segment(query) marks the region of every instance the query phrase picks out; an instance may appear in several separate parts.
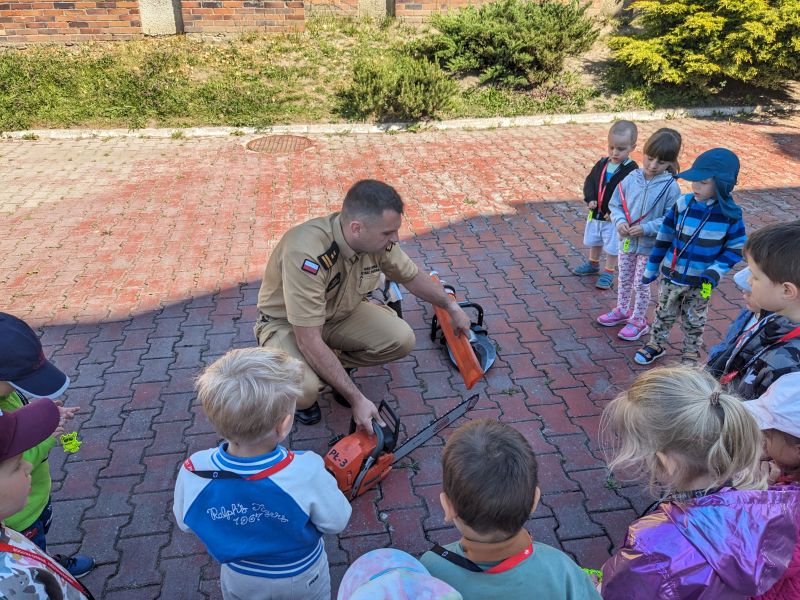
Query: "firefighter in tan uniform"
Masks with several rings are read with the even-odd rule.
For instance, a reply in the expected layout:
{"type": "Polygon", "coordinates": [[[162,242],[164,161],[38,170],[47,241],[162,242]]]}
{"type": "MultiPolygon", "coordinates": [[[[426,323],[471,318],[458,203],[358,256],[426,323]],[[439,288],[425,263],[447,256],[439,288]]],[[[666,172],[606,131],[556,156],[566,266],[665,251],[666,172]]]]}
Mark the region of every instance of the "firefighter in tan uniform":
{"type": "Polygon", "coordinates": [[[470,323],[469,318],[452,298],[417,267],[398,245],[398,233],[402,222],[403,202],[395,189],[381,181],[364,180],[355,184],[346,194],[341,212],[308,221],[287,231],[270,256],[258,297],[259,316],[254,329],[259,345],[280,348],[305,363],[302,399],[298,400],[296,419],[305,424],[317,423],[321,417],[317,398],[323,381],[329,384],[350,404],[357,426],[371,428],[372,418],[383,424],[375,405],[360,392],[345,369],[384,364],[410,354],[415,344],[414,330],[390,308],[367,301],[366,296],[377,286],[381,273],[423,299],[448,310],[456,330],[467,332],[470,323]]]}

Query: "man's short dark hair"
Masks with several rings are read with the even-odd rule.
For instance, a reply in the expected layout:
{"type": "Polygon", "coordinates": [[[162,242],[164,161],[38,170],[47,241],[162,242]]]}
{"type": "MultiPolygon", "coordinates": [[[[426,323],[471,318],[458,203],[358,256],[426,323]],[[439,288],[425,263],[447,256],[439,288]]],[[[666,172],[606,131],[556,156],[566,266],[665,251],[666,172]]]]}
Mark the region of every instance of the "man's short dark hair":
{"type": "Polygon", "coordinates": [[[778,223],[761,228],[751,235],[745,244],[743,250],[749,260],[753,261],[764,274],[775,284],[792,283],[800,287],[800,219],[785,223],[778,223]]]}
{"type": "Polygon", "coordinates": [[[511,535],[518,533],[530,515],[538,483],[538,465],[531,446],[521,433],[509,425],[494,420],[476,420],[461,427],[448,439],[443,456],[443,488],[457,516],[467,525],[478,533],[487,534],[499,531],[511,535]]]}
{"type": "Polygon", "coordinates": [[[397,191],[392,186],[380,181],[368,179],[359,181],[349,189],[343,201],[342,214],[347,221],[361,220],[372,220],[382,218],[384,211],[389,210],[402,214],[404,207],[403,201],[397,191]]]}

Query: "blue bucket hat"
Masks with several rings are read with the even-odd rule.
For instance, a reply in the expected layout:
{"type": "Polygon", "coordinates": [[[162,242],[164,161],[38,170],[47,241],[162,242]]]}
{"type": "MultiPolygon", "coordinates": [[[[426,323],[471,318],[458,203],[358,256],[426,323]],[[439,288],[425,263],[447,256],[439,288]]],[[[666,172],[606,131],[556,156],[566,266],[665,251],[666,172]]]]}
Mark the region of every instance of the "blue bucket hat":
{"type": "Polygon", "coordinates": [[[737,182],[740,165],[739,159],[734,152],[724,148],[714,148],[699,155],[695,160],[691,168],[678,174],[677,177],[690,181],[701,181],[712,178],[715,182],[717,191],[717,199],[724,215],[732,219],[740,219],[742,214],[740,209],[731,196],[732,191],[737,182]]]}

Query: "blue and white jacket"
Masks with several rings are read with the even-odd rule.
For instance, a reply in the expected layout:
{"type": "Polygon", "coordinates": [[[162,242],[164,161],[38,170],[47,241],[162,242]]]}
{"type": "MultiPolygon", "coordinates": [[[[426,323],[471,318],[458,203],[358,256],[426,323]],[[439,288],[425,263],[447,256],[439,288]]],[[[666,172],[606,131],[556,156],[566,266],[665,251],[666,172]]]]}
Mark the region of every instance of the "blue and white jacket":
{"type": "Polygon", "coordinates": [[[746,241],[745,225],[741,218],[735,219],[725,216],[717,200],[710,203],[696,201],[693,194],[685,194],[667,213],[660,228],[643,277],[643,283],[649,283],[657,278],[659,269],[665,278],[675,283],[699,288],[703,280],[708,280],[714,288],[726,273],[742,259],[742,246],[746,241]],[[677,253],[678,258],[672,270],[672,259],[677,253]]]}
{"type": "Polygon", "coordinates": [[[219,447],[197,452],[184,463],[179,472],[174,493],[174,514],[180,529],[194,532],[207,547],[210,554],[221,563],[242,574],[268,578],[280,578],[296,576],[311,567],[324,551],[322,533],[339,533],[344,529],[351,515],[351,506],[339,489],[334,478],[325,470],[322,457],[312,452],[291,452],[280,446],[268,454],[252,458],[235,457],[226,452],[227,443],[219,447]],[[233,472],[243,477],[238,479],[222,473],[223,477],[201,477],[197,471],[233,472]]]}

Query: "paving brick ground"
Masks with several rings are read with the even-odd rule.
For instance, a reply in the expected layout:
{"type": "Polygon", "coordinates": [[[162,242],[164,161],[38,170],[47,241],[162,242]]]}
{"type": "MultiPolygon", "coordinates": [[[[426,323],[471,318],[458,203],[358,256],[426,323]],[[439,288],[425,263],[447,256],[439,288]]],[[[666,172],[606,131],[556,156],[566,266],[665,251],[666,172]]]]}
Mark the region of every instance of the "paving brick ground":
{"type": "MultiPolygon", "coordinates": [[[[269,156],[245,152],[241,138],[205,140],[0,141],[0,208],[6,233],[0,240],[0,279],[6,296],[2,307],[41,328],[47,353],[73,380],[66,403],[81,407],[77,421],[84,444],[77,456],[53,450],[55,524],[48,538],[53,552],[89,552],[100,565],[85,581],[99,598],[218,598],[218,568],[195,539],[178,531],[171,518],[171,491],[176,469],[186,455],[218,440],[196,405],[191,383],[201,367],[231,348],[251,345],[257,287],[270,250],[288,226],[337,208],[346,188],[358,178],[376,177],[396,185],[408,203],[402,245],[417,262],[441,272],[461,293],[485,306],[488,326],[501,357],[478,389],[483,398],[471,416],[498,418],[523,430],[539,455],[544,499],[528,525],[536,538],[564,549],[585,566],[598,567],[649,500],[639,486],[609,484],[597,441],[599,415],[605,403],[637,374],[630,360],[638,344],[625,343],[594,323],[594,316],[612,306],[614,295],[570,275],[567,266],[579,262],[584,211],[579,196],[583,177],[602,151],[607,125],[563,126],[490,131],[315,137],[313,147],[297,155],[269,156]]],[[[686,144],[680,160],[687,164],[703,149],[722,144],[737,151],[743,162],[739,192],[750,228],[800,215],[800,118],[771,121],[685,120],[643,124],[639,143],[664,124],[681,130],[686,144]]],[[[361,552],[389,544],[420,554],[434,541],[452,541],[457,533],[445,525],[438,501],[442,438],[435,438],[379,488],[356,501],[348,530],[326,541],[335,581],[361,552]]],[[[418,334],[417,350],[405,360],[380,368],[358,370],[357,382],[368,396],[393,402],[410,434],[457,403],[466,392],[439,349],[426,336],[431,310],[409,297],[404,311],[418,334]]],[[[323,397],[324,423],[293,432],[293,446],[323,451],[329,438],[345,430],[348,414],[323,397]]],[[[707,339],[715,342],[739,307],[739,298],[728,278],[713,299],[707,339]]]]}

